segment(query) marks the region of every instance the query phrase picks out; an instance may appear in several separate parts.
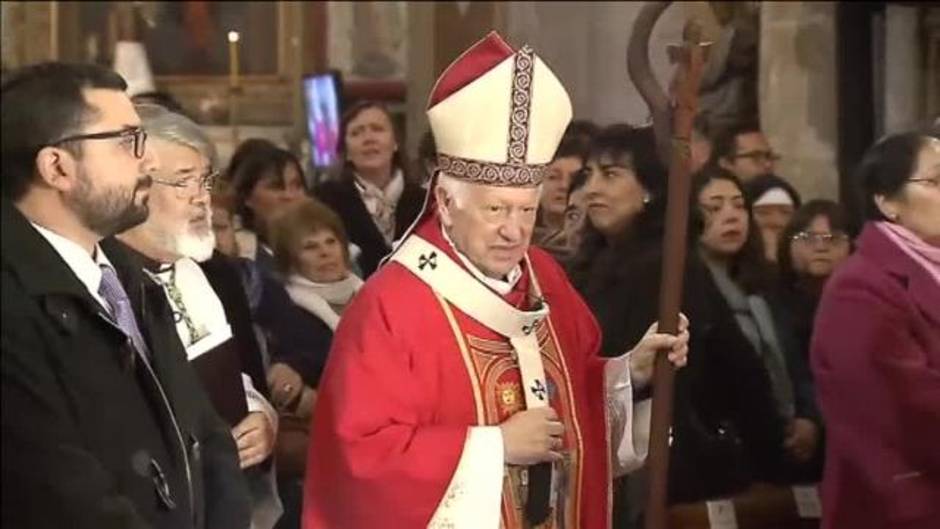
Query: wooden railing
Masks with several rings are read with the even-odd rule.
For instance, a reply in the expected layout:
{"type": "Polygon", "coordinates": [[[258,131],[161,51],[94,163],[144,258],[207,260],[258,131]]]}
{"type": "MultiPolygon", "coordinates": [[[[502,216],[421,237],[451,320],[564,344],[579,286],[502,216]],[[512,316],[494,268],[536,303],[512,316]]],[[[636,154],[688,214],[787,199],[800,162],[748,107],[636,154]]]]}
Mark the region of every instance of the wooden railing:
{"type": "Polygon", "coordinates": [[[820,508],[818,487],[814,485],[787,487],[758,484],[739,494],[713,501],[673,505],[668,509],[669,529],[818,529],[820,524],[820,508]]]}

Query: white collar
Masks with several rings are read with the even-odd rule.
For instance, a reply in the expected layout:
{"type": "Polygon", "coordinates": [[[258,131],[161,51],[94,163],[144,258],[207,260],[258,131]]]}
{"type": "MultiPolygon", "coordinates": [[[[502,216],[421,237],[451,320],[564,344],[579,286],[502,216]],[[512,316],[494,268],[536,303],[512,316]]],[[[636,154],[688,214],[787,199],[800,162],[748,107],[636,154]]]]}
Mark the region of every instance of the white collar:
{"type": "Polygon", "coordinates": [[[455,245],[442,225],[441,230],[444,238],[454,250],[458,257],[471,274],[491,289],[504,296],[510,293],[522,276],[522,269],[518,263],[507,275],[507,279],[503,280],[493,278],[486,275],[465,256],[455,245]]]}
{"type": "Polygon", "coordinates": [[[89,255],[87,251],[75,242],[57,233],[35,223],[29,223],[45,238],[85,286],[89,293],[105,308],[109,306],[98,292],[102,277],[102,273],[100,267],[106,265],[113,268],[112,264],[97,244],[94,249],[94,255],[89,255]]]}

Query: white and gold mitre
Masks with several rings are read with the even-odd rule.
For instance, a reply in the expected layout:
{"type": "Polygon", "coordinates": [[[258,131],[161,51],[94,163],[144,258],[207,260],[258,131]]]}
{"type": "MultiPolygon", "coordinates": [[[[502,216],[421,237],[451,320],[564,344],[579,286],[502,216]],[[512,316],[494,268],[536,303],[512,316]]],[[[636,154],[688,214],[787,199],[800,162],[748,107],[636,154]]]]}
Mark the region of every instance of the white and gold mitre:
{"type": "Polygon", "coordinates": [[[527,45],[515,52],[496,32],[492,32],[456,59],[439,77],[430,95],[427,113],[438,152],[438,169],[452,177],[486,185],[527,187],[541,184],[546,165],[551,161],[572,115],[572,106],[567,92],[548,66],[527,45]]]}

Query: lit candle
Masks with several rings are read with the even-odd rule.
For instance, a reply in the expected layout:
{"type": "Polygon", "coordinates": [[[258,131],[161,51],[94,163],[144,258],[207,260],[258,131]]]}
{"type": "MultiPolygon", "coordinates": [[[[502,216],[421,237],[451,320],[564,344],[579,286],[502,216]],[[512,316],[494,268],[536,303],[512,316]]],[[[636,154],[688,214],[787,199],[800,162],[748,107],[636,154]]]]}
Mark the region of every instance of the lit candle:
{"type": "Polygon", "coordinates": [[[235,31],[229,31],[228,34],[230,66],[230,88],[237,88],[239,85],[239,62],[238,51],[239,33],[235,31]]]}

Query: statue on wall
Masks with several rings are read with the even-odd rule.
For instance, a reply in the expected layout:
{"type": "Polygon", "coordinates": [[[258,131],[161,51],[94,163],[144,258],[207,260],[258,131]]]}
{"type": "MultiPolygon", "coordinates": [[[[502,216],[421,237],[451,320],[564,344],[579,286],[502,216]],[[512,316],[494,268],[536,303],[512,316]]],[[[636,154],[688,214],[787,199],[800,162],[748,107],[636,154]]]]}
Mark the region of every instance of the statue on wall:
{"type": "Polygon", "coordinates": [[[700,113],[710,130],[719,130],[738,122],[758,119],[758,96],[757,92],[759,55],[759,7],[756,2],[726,2],[709,2],[720,26],[717,39],[711,46],[709,60],[704,71],[699,95],[701,108],[700,113]]]}
{"type": "MultiPolygon", "coordinates": [[[[754,120],[758,118],[757,89],[759,26],[759,7],[757,2],[708,2],[719,26],[717,42],[711,43],[699,91],[699,114],[697,119],[702,127],[708,130],[718,130],[741,120],[754,120]]],[[[641,96],[650,108],[653,125],[661,158],[668,163],[671,146],[671,121],[675,98],[674,89],[681,79],[673,78],[667,95],[654,75],[649,56],[649,42],[654,26],[672,2],[646,2],[638,15],[629,39],[627,54],[628,73],[641,96]]]]}
{"type": "Polygon", "coordinates": [[[400,48],[404,43],[403,17],[399,6],[391,2],[353,2],[353,28],[351,35],[353,58],[352,75],[373,79],[379,79],[399,77],[403,76],[403,67],[398,58],[400,48]]]}

